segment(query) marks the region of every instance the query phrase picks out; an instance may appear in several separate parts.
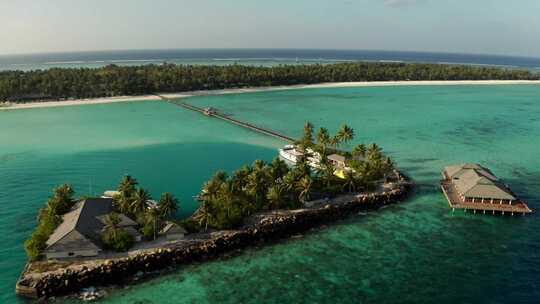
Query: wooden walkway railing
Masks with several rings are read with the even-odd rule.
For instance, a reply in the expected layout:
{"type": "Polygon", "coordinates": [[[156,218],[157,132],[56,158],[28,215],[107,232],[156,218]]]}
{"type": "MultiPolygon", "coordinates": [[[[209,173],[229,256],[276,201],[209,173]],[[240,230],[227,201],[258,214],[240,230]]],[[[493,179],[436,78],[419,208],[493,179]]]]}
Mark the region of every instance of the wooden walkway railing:
{"type": "Polygon", "coordinates": [[[206,109],[202,108],[183,102],[171,99],[161,95],[155,95],[163,100],[176,105],[192,111],[198,112],[204,115],[217,118],[262,134],[274,137],[291,143],[295,143],[295,139],[266,128],[260,127],[247,122],[241,121],[237,119],[231,118],[231,117],[220,113],[216,111],[207,111],[206,109]]]}

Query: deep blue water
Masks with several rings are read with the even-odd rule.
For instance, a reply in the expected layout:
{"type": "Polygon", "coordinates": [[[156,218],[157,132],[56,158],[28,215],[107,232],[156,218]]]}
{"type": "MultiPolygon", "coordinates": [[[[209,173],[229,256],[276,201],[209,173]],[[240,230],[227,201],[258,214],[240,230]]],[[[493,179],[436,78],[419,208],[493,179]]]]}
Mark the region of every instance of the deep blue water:
{"type": "Polygon", "coordinates": [[[47,69],[53,67],[98,67],[110,64],[125,65],[156,64],[167,62],[182,64],[211,64],[224,65],[236,63],[240,64],[269,66],[283,64],[329,63],[347,61],[383,61],[412,62],[484,65],[512,68],[526,68],[540,72],[540,58],[515,57],[509,56],[445,53],[391,51],[363,50],[318,50],[296,49],[178,49],[174,50],[140,50],[57,53],[14,55],[6,55],[0,56],[0,70],[20,70],[47,69]]]}

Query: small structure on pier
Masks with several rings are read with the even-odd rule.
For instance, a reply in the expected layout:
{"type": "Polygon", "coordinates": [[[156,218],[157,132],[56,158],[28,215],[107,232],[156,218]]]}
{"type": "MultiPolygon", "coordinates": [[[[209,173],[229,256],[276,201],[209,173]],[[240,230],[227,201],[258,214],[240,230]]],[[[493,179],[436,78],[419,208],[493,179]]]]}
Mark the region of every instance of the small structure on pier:
{"type": "Polygon", "coordinates": [[[215,108],[211,107],[208,107],[203,109],[203,114],[207,116],[212,116],[216,114],[217,114],[217,110],[215,108]]]}
{"type": "Polygon", "coordinates": [[[441,183],[441,187],[452,209],[464,209],[465,211],[469,209],[476,211],[479,210],[485,212],[490,210],[493,214],[497,212],[513,214],[515,213],[524,214],[532,212],[526,204],[515,196],[508,186],[504,184],[488,169],[477,164],[462,164],[445,167],[441,183]]]}
{"type": "Polygon", "coordinates": [[[221,119],[228,122],[248,129],[259,133],[274,137],[293,143],[296,141],[292,138],[269,129],[257,126],[250,123],[235,119],[227,115],[220,113],[216,108],[210,107],[203,108],[192,105],[185,102],[177,102],[171,101],[166,97],[159,95],[157,96],[172,103],[182,107],[202,114],[208,116],[215,118],[221,119]]]}

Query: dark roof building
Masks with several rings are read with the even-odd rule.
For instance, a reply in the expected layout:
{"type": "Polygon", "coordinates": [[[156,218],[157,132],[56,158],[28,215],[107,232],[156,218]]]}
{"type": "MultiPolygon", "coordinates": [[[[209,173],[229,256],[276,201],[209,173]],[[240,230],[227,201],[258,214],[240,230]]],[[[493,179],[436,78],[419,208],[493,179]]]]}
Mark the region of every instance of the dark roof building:
{"type": "MultiPolygon", "coordinates": [[[[114,211],[112,198],[90,198],[78,202],[69,212],[63,215],[63,221],[56,229],[46,242],[47,246],[44,252],[47,258],[56,258],[76,256],[96,256],[102,249],[101,235],[106,224],[106,216],[114,211]]],[[[137,239],[138,238],[136,230],[137,223],[124,215],[120,214],[120,226],[125,229],[137,239]]]]}

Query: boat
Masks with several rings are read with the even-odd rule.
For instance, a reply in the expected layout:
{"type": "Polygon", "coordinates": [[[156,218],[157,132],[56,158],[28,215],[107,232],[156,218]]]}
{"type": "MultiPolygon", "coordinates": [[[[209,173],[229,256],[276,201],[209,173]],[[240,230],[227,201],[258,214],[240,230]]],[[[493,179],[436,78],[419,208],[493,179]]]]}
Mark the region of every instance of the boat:
{"type": "Polygon", "coordinates": [[[514,215],[519,214],[524,215],[532,212],[525,202],[517,197],[507,185],[502,182],[488,169],[478,164],[470,164],[465,164],[453,165],[445,167],[442,173],[441,188],[452,210],[457,209],[472,210],[475,214],[478,210],[484,213],[488,212],[514,215]]]}
{"type": "MultiPolygon", "coordinates": [[[[294,145],[285,145],[283,148],[279,149],[279,154],[281,158],[295,165],[299,159],[304,155],[304,152],[299,149],[294,145]]],[[[320,160],[321,158],[319,153],[314,151],[310,148],[306,149],[308,155],[307,160],[309,166],[316,169],[320,167],[320,160]]]]}

